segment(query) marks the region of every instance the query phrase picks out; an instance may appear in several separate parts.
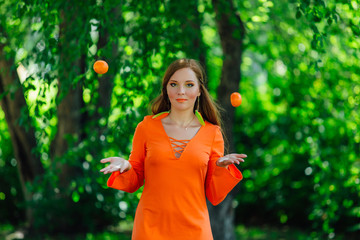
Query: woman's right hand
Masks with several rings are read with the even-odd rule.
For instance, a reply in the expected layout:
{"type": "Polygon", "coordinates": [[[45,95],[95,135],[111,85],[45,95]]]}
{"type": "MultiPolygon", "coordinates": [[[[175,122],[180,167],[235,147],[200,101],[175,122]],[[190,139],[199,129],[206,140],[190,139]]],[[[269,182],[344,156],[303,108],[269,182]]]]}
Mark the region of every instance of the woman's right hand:
{"type": "Polygon", "coordinates": [[[111,164],[99,171],[102,172],[105,174],[112,173],[116,171],[120,171],[120,173],[126,172],[127,171],[131,169],[131,164],[126,160],[122,158],[118,157],[108,157],[110,158],[101,159],[101,163],[109,163],[111,164]]]}

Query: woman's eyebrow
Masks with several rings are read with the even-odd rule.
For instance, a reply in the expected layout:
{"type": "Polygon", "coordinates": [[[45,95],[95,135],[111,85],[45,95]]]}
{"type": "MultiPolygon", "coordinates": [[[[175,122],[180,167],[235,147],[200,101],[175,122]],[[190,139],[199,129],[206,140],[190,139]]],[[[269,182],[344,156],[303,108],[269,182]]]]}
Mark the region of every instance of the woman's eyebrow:
{"type": "MultiPolygon", "coordinates": [[[[195,80],[194,80],[188,79],[190,80],[185,80],[185,82],[195,82],[195,80]]],[[[179,82],[175,79],[171,79],[168,81],[179,82]]]]}

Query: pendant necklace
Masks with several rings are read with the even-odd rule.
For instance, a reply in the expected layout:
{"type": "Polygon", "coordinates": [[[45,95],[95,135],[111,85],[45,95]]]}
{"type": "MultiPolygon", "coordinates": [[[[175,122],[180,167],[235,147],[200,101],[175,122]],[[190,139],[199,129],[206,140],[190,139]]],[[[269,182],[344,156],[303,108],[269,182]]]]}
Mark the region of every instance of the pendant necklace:
{"type": "MultiPolygon", "coordinates": [[[[187,132],[188,128],[194,119],[195,118],[195,114],[191,120],[190,120],[188,124],[187,123],[185,127],[184,127],[187,132]]],[[[176,122],[177,121],[174,121],[171,117],[170,115],[170,119],[175,123],[178,125],[176,122]]]]}
{"type": "Polygon", "coordinates": [[[190,122],[189,122],[185,128],[186,132],[188,128],[194,119],[195,117],[195,115],[194,115],[190,122]]]}

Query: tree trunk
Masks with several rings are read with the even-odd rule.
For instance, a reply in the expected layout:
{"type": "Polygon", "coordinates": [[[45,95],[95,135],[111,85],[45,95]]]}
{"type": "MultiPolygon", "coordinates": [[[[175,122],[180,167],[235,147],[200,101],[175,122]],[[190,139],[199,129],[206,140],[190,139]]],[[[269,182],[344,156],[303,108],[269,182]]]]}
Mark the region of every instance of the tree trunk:
{"type": "MultiPolygon", "coordinates": [[[[218,101],[224,109],[223,120],[223,125],[228,145],[228,150],[231,154],[235,150],[232,133],[233,132],[234,116],[234,109],[231,105],[230,100],[231,93],[238,91],[241,77],[240,66],[241,65],[243,40],[245,33],[245,29],[243,23],[240,18],[236,13],[232,0],[212,0],[212,2],[216,16],[216,21],[223,51],[223,63],[220,84],[218,88],[218,101]]],[[[235,240],[234,223],[234,214],[235,212],[232,204],[236,190],[233,190],[221,204],[215,207],[208,203],[209,208],[214,238],[216,240],[235,240]]]]}
{"type": "Polygon", "coordinates": [[[191,56],[194,55],[194,58],[198,60],[204,67],[206,63],[206,49],[205,45],[202,40],[201,23],[202,16],[200,14],[198,10],[198,1],[189,1],[189,9],[194,13],[187,15],[187,20],[188,18],[187,24],[189,29],[188,32],[192,33],[193,38],[191,43],[190,41],[189,46],[189,50],[188,54],[191,56]]]}
{"type": "MultiPolygon", "coordinates": [[[[36,146],[36,142],[34,130],[29,120],[30,119],[27,104],[25,100],[22,86],[14,68],[14,63],[12,58],[8,59],[5,56],[3,49],[4,49],[4,45],[0,44],[0,103],[4,112],[11,138],[13,149],[17,164],[22,189],[26,202],[32,201],[32,193],[27,189],[26,185],[32,183],[36,177],[42,175],[44,171],[39,157],[33,151],[36,146]]],[[[32,227],[34,218],[32,209],[27,206],[26,213],[27,227],[32,227]]]]}
{"type": "MultiPolygon", "coordinates": [[[[99,119],[104,118],[107,122],[110,111],[111,103],[111,99],[114,85],[114,81],[117,69],[117,65],[119,53],[118,48],[118,43],[117,39],[110,39],[110,30],[104,26],[112,25],[108,23],[99,24],[99,39],[97,45],[97,49],[102,51],[104,60],[108,63],[109,69],[107,73],[99,77],[98,97],[95,103],[96,110],[94,115],[89,117],[91,118],[90,122],[94,122],[97,124],[99,124],[99,119]]],[[[110,12],[113,21],[118,22],[121,12],[118,7],[114,7],[110,12]]],[[[102,125],[104,126],[97,125],[95,126],[98,136],[102,135],[105,129],[107,124],[102,125]]],[[[102,21],[106,21],[105,19],[102,21]]]]}
{"type": "MultiPolygon", "coordinates": [[[[57,221],[53,226],[41,225],[37,234],[41,234],[42,231],[67,233],[76,231],[81,232],[86,228],[84,219],[85,217],[80,211],[86,207],[83,201],[75,200],[71,197],[74,191],[78,191],[70,184],[80,177],[83,172],[81,165],[83,157],[71,153],[72,149],[77,146],[82,139],[82,122],[84,119],[82,110],[84,106],[82,84],[84,79],[78,78],[85,72],[86,66],[86,58],[82,51],[78,34],[82,34],[82,32],[74,32],[75,27],[73,27],[81,17],[75,14],[78,7],[76,3],[71,4],[67,4],[63,9],[59,10],[60,15],[59,38],[59,48],[58,91],[56,99],[57,109],[57,132],[50,146],[50,153],[56,175],[58,180],[56,187],[58,191],[50,193],[48,197],[48,201],[51,205],[56,207],[50,208],[43,217],[49,221],[57,221]],[[76,223],[76,230],[73,229],[76,223]],[[56,217],[61,214],[61,218],[56,217]]],[[[88,20],[83,19],[84,23],[88,20]]]]}
{"type": "Polygon", "coordinates": [[[170,43],[176,42],[181,48],[179,46],[179,50],[183,51],[188,58],[192,58],[198,60],[205,67],[206,59],[206,47],[202,39],[201,25],[202,21],[202,14],[198,10],[199,4],[199,0],[193,0],[191,1],[184,1],[180,4],[183,6],[179,9],[179,3],[176,1],[169,1],[166,16],[167,17],[166,21],[171,23],[172,22],[177,22],[177,24],[172,26],[173,29],[169,31],[178,31],[178,35],[179,34],[183,36],[179,39],[176,34],[172,36],[175,38],[170,43]],[[187,8],[187,11],[182,10],[187,8]]]}
{"type": "MultiPolygon", "coordinates": [[[[51,144],[51,152],[52,158],[56,163],[56,167],[59,172],[59,184],[60,190],[67,188],[71,180],[76,174],[75,168],[69,164],[65,164],[57,160],[60,158],[68,151],[69,147],[68,143],[69,139],[73,139],[73,144],[76,144],[81,136],[81,112],[83,104],[81,81],[74,83],[75,77],[79,76],[84,69],[85,63],[85,57],[76,51],[72,52],[71,49],[73,49],[77,46],[76,42],[78,41],[71,32],[72,26],[72,11],[68,11],[63,8],[60,12],[60,17],[61,21],[59,38],[60,60],[59,66],[62,66],[59,70],[57,104],[57,114],[58,120],[56,136],[51,144]]],[[[73,162],[77,160],[72,160],[73,162]]]]}

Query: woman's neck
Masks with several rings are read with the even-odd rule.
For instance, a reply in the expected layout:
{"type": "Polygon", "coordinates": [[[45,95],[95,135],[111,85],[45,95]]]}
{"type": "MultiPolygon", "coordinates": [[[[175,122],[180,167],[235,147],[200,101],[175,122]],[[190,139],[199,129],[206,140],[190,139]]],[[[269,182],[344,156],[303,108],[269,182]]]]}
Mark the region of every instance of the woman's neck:
{"type": "Polygon", "coordinates": [[[195,116],[193,112],[194,111],[177,111],[171,110],[169,114],[169,117],[176,125],[181,126],[185,126],[187,125],[194,120],[195,116]]]}

